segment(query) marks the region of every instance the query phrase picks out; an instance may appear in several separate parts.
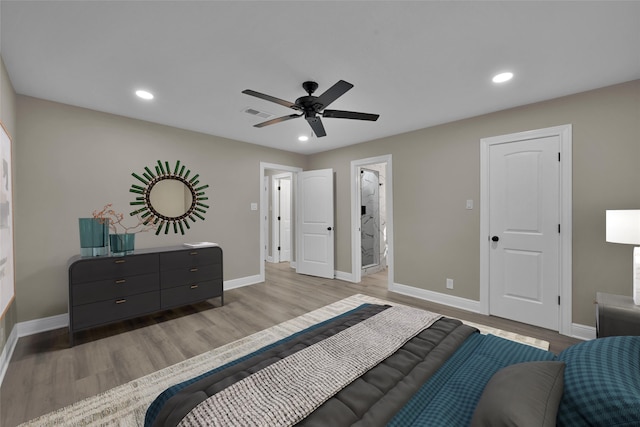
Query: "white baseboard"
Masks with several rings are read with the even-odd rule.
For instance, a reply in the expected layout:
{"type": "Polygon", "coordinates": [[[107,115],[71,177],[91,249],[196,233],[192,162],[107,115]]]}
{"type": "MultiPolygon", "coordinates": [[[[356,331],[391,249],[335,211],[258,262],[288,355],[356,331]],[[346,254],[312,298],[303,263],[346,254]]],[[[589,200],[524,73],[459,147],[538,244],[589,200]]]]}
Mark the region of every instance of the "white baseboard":
{"type": "Polygon", "coordinates": [[[0,386],[1,386],[17,343],[18,337],[18,328],[16,324],[13,328],[9,336],[8,337],[2,352],[0,355],[0,386]]]}
{"type": "MultiPolygon", "coordinates": [[[[35,334],[61,328],[68,327],[69,322],[68,313],[61,314],[48,317],[18,323],[12,332],[12,334],[16,333],[16,342],[18,337],[19,338],[35,334]]],[[[262,282],[259,275],[256,275],[227,281],[224,282],[223,287],[225,291],[262,282]]],[[[9,346],[7,345],[5,349],[9,346]]]]}
{"type": "Polygon", "coordinates": [[[339,271],[336,270],[334,273],[334,277],[337,279],[350,282],[354,282],[354,278],[352,273],[343,272],[339,271]]]}
{"type": "Polygon", "coordinates": [[[571,335],[574,338],[585,340],[591,340],[596,338],[596,328],[589,326],[577,324],[572,324],[571,335]]]}
{"type": "Polygon", "coordinates": [[[69,325],[69,320],[68,313],[63,313],[65,314],[56,315],[44,318],[17,323],[18,334],[18,338],[24,337],[38,333],[66,327],[69,325]]]}
{"type": "Polygon", "coordinates": [[[476,313],[481,313],[479,301],[471,300],[465,298],[449,295],[414,287],[396,283],[392,283],[394,284],[390,287],[390,291],[417,298],[440,304],[476,313]]]}
{"type": "MultiPolygon", "coordinates": [[[[394,283],[390,290],[394,292],[444,305],[468,311],[482,314],[480,307],[480,303],[477,301],[426,290],[405,285],[394,283]]],[[[570,337],[583,340],[590,340],[596,338],[596,329],[594,327],[573,323],[570,337]]]]}
{"type": "Polygon", "coordinates": [[[260,275],[254,275],[236,279],[224,281],[223,288],[225,291],[255,284],[262,282],[260,275]]]}

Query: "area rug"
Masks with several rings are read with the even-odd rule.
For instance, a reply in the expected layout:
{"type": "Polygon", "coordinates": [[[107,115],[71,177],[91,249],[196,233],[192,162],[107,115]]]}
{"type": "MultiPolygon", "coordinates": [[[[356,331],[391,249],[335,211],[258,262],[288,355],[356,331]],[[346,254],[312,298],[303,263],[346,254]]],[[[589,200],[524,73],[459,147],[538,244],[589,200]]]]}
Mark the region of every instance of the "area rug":
{"type": "MultiPolygon", "coordinates": [[[[103,393],[80,401],[22,424],[20,426],[112,426],[133,427],[143,426],[146,409],[161,391],[175,384],[225,364],[313,325],[341,314],[365,303],[399,305],[394,303],[363,295],[358,294],[313,311],[210,351],[109,390],[103,393]]],[[[478,328],[482,334],[491,334],[547,350],[549,346],[549,342],[465,321],[463,322],[478,328]]]]}

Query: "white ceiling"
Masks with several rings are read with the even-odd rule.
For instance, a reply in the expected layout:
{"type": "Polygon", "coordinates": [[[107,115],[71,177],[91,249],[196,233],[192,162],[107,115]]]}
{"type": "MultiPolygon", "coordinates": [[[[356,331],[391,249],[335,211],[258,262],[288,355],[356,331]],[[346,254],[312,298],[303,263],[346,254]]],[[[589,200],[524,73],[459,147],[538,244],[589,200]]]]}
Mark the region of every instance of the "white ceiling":
{"type": "Polygon", "coordinates": [[[300,153],[313,153],[640,78],[640,2],[558,2],[282,1],[1,1],[1,53],[16,93],[300,153]],[[248,88],[290,101],[304,95],[301,85],[306,79],[319,82],[318,95],[342,78],[355,86],[329,108],[381,114],[377,122],[323,118],[327,136],[301,144],[296,138],[311,131],[305,119],[297,119],[259,129],[252,126],[265,120],[243,112],[247,106],[280,117],[294,112],[285,107],[240,93],[248,88]],[[492,75],[505,69],[516,73],[513,81],[499,86],[491,82],[492,75]],[[155,93],[155,101],[142,101],[132,94],[139,87],[155,93]]]}

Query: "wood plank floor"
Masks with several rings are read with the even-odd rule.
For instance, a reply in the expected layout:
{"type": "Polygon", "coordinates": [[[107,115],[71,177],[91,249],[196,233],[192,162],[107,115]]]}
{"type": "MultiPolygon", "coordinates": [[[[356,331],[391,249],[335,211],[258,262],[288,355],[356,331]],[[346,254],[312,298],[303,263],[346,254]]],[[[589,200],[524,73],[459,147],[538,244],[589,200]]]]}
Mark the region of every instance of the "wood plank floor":
{"type": "Polygon", "coordinates": [[[18,342],[0,390],[0,426],[10,427],[171,365],[352,295],[359,293],[405,304],[450,316],[546,340],[551,344],[550,350],[557,352],[579,341],[551,331],[503,319],[463,311],[387,291],[386,271],[365,277],[359,284],[299,275],[292,272],[287,263],[266,265],[266,282],[225,292],[225,305],[221,308],[219,299],[105,327],[77,333],[75,347],[69,349],[68,332],[65,328],[21,338],[18,342]]]}

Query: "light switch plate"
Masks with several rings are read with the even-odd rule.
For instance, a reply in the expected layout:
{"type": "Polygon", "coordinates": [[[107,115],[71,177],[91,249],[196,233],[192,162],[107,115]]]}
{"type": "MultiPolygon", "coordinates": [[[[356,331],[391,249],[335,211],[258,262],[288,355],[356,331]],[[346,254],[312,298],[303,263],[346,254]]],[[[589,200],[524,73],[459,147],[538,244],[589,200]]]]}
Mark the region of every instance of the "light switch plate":
{"type": "Polygon", "coordinates": [[[258,204],[256,203],[251,203],[250,208],[253,211],[257,211],[258,209],[258,204]]]}

